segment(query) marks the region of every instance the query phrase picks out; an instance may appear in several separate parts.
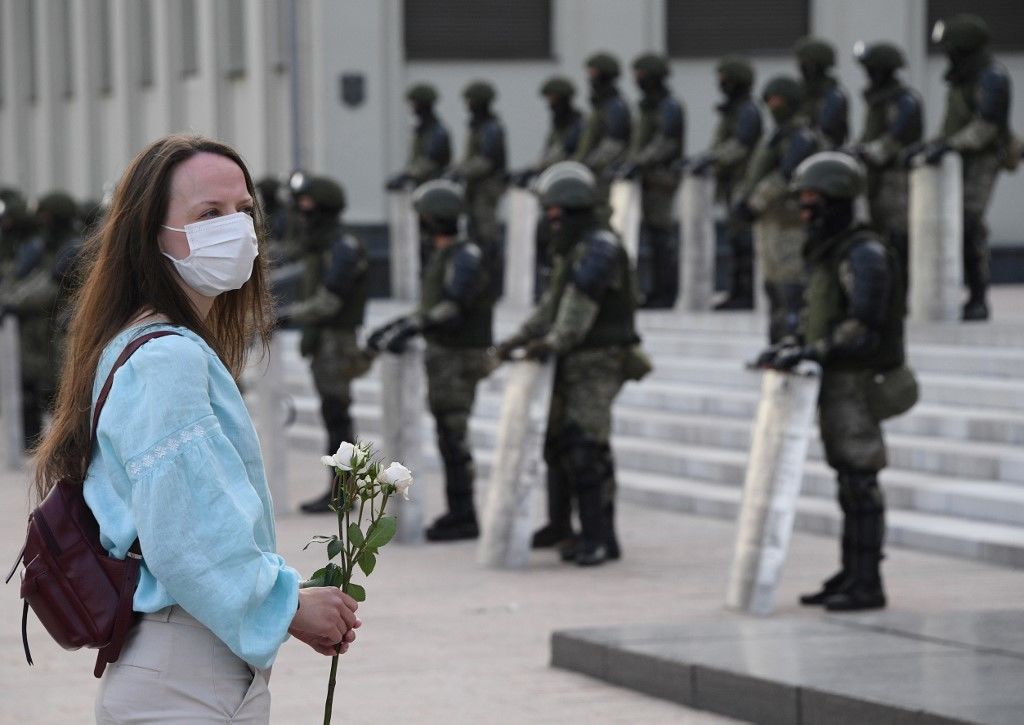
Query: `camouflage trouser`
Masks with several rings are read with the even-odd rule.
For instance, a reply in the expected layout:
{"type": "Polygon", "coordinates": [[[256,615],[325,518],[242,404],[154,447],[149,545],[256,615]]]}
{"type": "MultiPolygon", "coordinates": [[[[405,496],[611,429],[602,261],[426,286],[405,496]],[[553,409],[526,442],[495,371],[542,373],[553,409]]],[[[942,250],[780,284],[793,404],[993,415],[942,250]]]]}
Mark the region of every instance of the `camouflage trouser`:
{"type": "Polygon", "coordinates": [[[988,232],[984,222],[984,216],[993,192],[1001,164],[999,156],[994,153],[976,155],[968,155],[963,157],[963,211],[964,215],[963,254],[965,282],[973,290],[983,291],[987,287],[990,276],[990,255],[988,243],[988,232]]]}
{"type": "Polygon", "coordinates": [[[641,189],[641,211],[643,223],[651,226],[667,228],[672,226],[674,221],[674,208],[679,184],[669,184],[657,181],[649,182],[645,180],[641,189]]]}
{"type": "Polygon", "coordinates": [[[574,489],[578,479],[599,477],[602,499],[607,504],[614,500],[615,490],[614,463],[610,446],[612,404],[623,384],[623,368],[627,349],[623,347],[605,347],[571,352],[558,360],[545,441],[545,459],[550,469],[560,470],[569,491],[574,489]]]}
{"type": "Polygon", "coordinates": [[[874,227],[880,234],[907,234],[909,221],[909,176],[906,170],[899,168],[887,168],[871,175],[869,187],[868,201],[871,220],[874,227]]]}
{"type": "Polygon", "coordinates": [[[758,260],[763,272],[764,287],[768,297],[770,326],[769,337],[773,344],[786,336],[796,333],[803,304],[803,290],[806,283],[805,265],[802,253],[805,235],[802,223],[786,201],[786,208],[776,213],[767,213],[756,221],[754,228],[754,239],[758,260]]]}
{"type": "Polygon", "coordinates": [[[475,398],[476,386],[491,370],[486,348],[454,348],[428,343],[424,357],[428,388],[428,406],[435,420],[438,449],[445,468],[450,511],[455,509],[458,502],[472,501],[473,461],[469,438],[468,423],[475,398]]]}
{"type": "Polygon", "coordinates": [[[314,351],[311,360],[311,369],[314,385],[320,398],[321,412],[328,436],[328,453],[333,453],[343,440],[354,442],[355,433],[349,409],[351,402],[351,381],[365,373],[369,369],[371,361],[359,348],[354,330],[319,329],[304,332],[304,335],[312,335],[315,339],[309,344],[314,351]]]}
{"type": "Polygon", "coordinates": [[[825,369],[822,377],[818,405],[820,433],[828,464],[838,471],[878,472],[887,465],[886,450],[880,423],[869,411],[866,392],[871,371],[838,371],[825,369]]]}

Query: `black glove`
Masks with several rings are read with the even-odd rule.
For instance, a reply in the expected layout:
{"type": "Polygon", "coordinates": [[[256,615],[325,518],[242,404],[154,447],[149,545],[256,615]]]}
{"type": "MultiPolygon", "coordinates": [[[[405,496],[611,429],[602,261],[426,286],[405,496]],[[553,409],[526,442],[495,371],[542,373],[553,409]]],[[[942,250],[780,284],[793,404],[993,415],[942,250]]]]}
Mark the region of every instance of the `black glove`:
{"type": "Polygon", "coordinates": [[[511,361],[514,351],[522,347],[521,342],[515,339],[510,338],[495,345],[493,349],[493,353],[495,357],[502,361],[511,361]]]}
{"type": "Polygon", "coordinates": [[[417,320],[410,316],[400,320],[396,326],[392,328],[385,344],[385,349],[389,352],[395,354],[400,354],[405,351],[408,340],[421,332],[421,327],[417,320]]]}
{"type": "Polygon", "coordinates": [[[524,349],[524,357],[529,360],[533,360],[539,362],[544,362],[553,355],[554,351],[552,344],[545,338],[538,338],[527,343],[524,349]]]}
{"type": "Polygon", "coordinates": [[[378,353],[384,350],[389,338],[391,331],[405,318],[396,318],[372,331],[368,337],[366,345],[368,350],[378,353]]]}
{"type": "Polygon", "coordinates": [[[624,162],[617,167],[614,171],[614,178],[621,180],[631,180],[636,178],[639,174],[640,168],[635,162],[624,162]]]}
{"type": "Polygon", "coordinates": [[[714,162],[713,157],[709,154],[703,154],[693,158],[688,165],[688,169],[691,174],[695,176],[704,176],[712,169],[714,162]]]}
{"type": "Polygon", "coordinates": [[[922,152],[923,158],[925,163],[933,166],[941,163],[942,157],[952,149],[947,142],[943,140],[930,142],[922,152]]]}
{"type": "Polygon", "coordinates": [[[530,169],[526,169],[518,171],[510,172],[508,176],[509,183],[520,188],[528,188],[532,180],[536,175],[534,171],[530,169]]]}
{"type": "Polygon", "coordinates": [[[748,223],[755,221],[758,215],[756,211],[744,200],[734,205],[732,209],[732,214],[737,220],[748,223]]]}
{"type": "Polygon", "coordinates": [[[922,142],[917,142],[908,146],[899,152],[898,157],[898,162],[900,166],[908,169],[912,167],[915,159],[926,148],[926,144],[922,142]]]}
{"type": "Polygon", "coordinates": [[[403,172],[395,175],[388,179],[385,186],[386,190],[391,191],[399,191],[404,190],[407,185],[412,181],[412,178],[407,174],[403,172]]]}

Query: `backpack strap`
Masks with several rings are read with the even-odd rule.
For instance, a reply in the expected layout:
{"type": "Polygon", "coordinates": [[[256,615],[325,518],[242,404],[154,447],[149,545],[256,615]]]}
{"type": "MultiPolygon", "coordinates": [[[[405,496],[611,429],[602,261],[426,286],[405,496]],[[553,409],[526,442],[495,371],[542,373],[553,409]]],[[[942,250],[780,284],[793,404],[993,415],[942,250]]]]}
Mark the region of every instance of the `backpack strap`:
{"type": "MultiPolygon", "coordinates": [[[[126,554],[125,563],[125,576],[119,598],[110,642],[98,650],[94,673],[95,678],[101,678],[107,664],[117,661],[129,630],[135,621],[133,602],[142,557],[139,541],[137,537],[126,554]]],[[[164,330],[146,334],[132,340],[125,348],[114,363],[97,399],[92,421],[90,454],[96,443],[97,431],[99,417],[113,384],[114,374],[138,349],[151,340],[166,336],[179,335],[179,333],[164,330]]],[[[28,653],[26,641],[26,654],[28,653]]]]}

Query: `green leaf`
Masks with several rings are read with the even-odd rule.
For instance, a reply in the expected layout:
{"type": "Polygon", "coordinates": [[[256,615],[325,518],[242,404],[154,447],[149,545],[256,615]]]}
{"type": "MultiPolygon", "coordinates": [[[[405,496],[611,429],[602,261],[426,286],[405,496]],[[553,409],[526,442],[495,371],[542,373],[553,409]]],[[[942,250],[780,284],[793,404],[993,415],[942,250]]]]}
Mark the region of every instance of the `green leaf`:
{"type": "Polygon", "coordinates": [[[326,543],[337,537],[333,536],[315,535],[310,540],[303,548],[305,550],[314,543],[326,543]]]}
{"type": "Polygon", "coordinates": [[[341,587],[344,579],[344,573],[340,567],[333,563],[329,563],[325,568],[326,572],[325,577],[328,586],[341,587]]]}
{"type": "Polygon", "coordinates": [[[310,588],[321,587],[325,586],[324,578],[320,577],[315,577],[300,583],[300,589],[310,588]]]}
{"type": "Polygon", "coordinates": [[[365,601],[366,595],[365,590],[362,586],[350,582],[347,588],[347,593],[358,602],[362,602],[365,601]]]}
{"type": "Polygon", "coordinates": [[[391,516],[383,516],[372,524],[368,533],[366,540],[366,544],[368,548],[378,549],[388,543],[396,533],[397,525],[396,519],[391,516]]]}
{"type": "Polygon", "coordinates": [[[361,546],[364,542],[364,538],[358,524],[356,523],[350,523],[347,531],[350,542],[356,547],[361,546]]]}
{"type": "Polygon", "coordinates": [[[376,557],[373,553],[366,552],[361,555],[358,561],[358,564],[363,573],[367,576],[371,574],[375,567],[376,557]]]}
{"type": "Polygon", "coordinates": [[[322,567],[313,573],[310,578],[313,579],[318,578],[323,579],[326,575],[326,567],[322,567]]]}
{"type": "Polygon", "coordinates": [[[340,539],[334,538],[328,544],[327,551],[328,559],[332,559],[338,555],[343,549],[343,544],[340,539]]]}

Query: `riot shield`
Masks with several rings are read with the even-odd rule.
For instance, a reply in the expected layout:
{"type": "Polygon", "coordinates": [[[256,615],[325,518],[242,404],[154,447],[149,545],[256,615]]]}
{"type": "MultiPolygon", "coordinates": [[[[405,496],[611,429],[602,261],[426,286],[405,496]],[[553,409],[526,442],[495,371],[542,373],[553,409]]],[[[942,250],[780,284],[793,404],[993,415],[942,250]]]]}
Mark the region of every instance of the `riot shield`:
{"type": "Polygon", "coordinates": [[[610,223],[613,229],[622,237],[623,243],[632,264],[636,268],[638,258],[641,216],[641,191],[639,182],[634,180],[616,180],[610,186],[610,202],[612,213],[610,223]]]}
{"type": "Polygon", "coordinates": [[[680,192],[679,209],[681,240],[679,296],[676,307],[683,311],[705,311],[710,309],[714,291],[715,235],[713,215],[714,209],[714,178],[709,175],[696,175],[687,173],[684,177],[680,192]]]}
{"type": "Polygon", "coordinates": [[[951,152],[945,154],[940,165],[920,164],[910,172],[909,248],[909,318],[916,321],[950,321],[959,319],[963,269],[962,253],[963,241],[963,217],[962,164],[959,154],[951,152]]]}
{"type": "Polygon", "coordinates": [[[418,219],[411,202],[411,192],[404,190],[388,192],[391,298],[411,302],[418,302],[420,290],[420,251],[418,219]]]}
{"type": "Polygon", "coordinates": [[[13,470],[18,470],[22,467],[24,455],[24,434],[22,412],[22,397],[20,363],[20,348],[18,322],[14,315],[5,315],[0,329],[0,422],[3,426],[3,436],[6,466],[13,470]]]}
{"type": "Polygon", "coordinates": [[[817,365],[805,362],[794,374],[769,370],[763,373],[761,401],[758,408],[738,519],[737,538],[730,572],[726,602],[727,607],[765,616],[773,611],[775,593],[785,559],[792,530],[811,428],[814,423],[820,379],[817,365]]]}
{"type": "Polygon", "coordinates": [[[499,568],[517,568],[526,565],[531,545],[536,493],[542,486],[545,470],[542,452],[554,377],[554,362],[540,363],[526,360],[510,363],[491,475],[483,516],[478,558],[481,564],[499,568]]]}
{"type": "Polygon", "coordinates": [[[504,288],[504,297],[507,303],[514,308],[525,309],[532,307],[534,300],[536,241],[536,230],[540,215],[540,208],[535,195],[526,189],[511,187],[507,194],[507,215],[506,258],[504,288]]]}
{"type": "MultiPolygon", "coordinates": [[[[379,356],[381,379],[382,426],[381,453],[385,461],[399,461],[417,475],[422,469],[422,425],[425,389],[422,342],[417,339],[409,342],[404,352],[399,354],[385,353],[379,356]]],[[[397,517],[396,540],[402,543],[417,543],[423,539],[423,510],[421,496],[413,491],[409,501],[400,496],[392,497],[393,512],[397,517]]]]}

